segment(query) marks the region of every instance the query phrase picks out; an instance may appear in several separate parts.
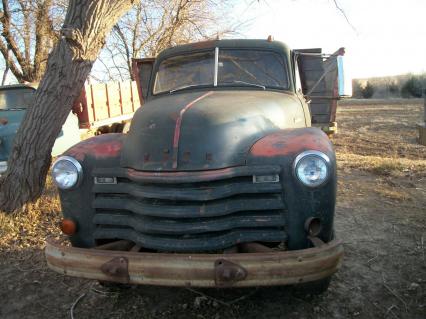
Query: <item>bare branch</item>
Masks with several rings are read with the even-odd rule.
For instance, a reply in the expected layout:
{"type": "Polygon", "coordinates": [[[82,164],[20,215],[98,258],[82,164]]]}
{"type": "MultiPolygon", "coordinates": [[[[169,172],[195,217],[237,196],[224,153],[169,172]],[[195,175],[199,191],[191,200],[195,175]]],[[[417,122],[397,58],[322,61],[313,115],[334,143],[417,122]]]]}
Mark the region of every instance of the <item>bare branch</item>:
{"type": "Polygon", "coordinates": [[[346,20],[349,26],[357,33],[357,30],[356,29],[349,20],[345,12],[339,5],[337,1],[338,0],[333,0],[334,3],[336,8],[339,10],[346,20]]]}
{"type": "Polygon", "coordinates": [[[3,16],[1,19],[3,30],[2,35],[7,43],[7,47],[10,48],[17,60],[20,65],[22,70],[24,74],[31,71],[31,65],[29,65],[27,60],[26,60],[21,52],[17,43],[11,32],[10,28],[11,24],[11,13],[9,7],[9,2],[6,0],[2,0],[3,8],[3,16]]]}
{"type": "Polygon", "coordinates": [[[22,72],[11,58],[9,54],[9,49],[1,40],[0,43],[0,51],[4,57],[6,66],[8,66],[11,71],[20,83],[21,82],[24,80],[24,76],[22,72]]]}

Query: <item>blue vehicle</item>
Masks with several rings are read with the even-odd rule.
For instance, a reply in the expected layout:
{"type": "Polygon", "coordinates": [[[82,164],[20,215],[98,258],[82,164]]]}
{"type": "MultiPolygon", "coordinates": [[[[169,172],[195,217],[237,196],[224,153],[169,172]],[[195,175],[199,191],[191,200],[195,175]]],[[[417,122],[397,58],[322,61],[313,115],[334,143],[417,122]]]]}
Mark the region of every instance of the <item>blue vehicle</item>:
{"type": "MultiPolygon", "coordinates": [[[[19,84],[15,85],[0,86],[0,175],[6,171],[8,158],[12,150],[14,138],[23,119],[27,109],[32,103],[37,86],[33,84],[19,84]]],[[[74,114],[70,114],[58,138],[52,151],[52,157],[62,153],[71,146],[80,141],[80,136],[78,123],[78,119],[74,114]]]]}

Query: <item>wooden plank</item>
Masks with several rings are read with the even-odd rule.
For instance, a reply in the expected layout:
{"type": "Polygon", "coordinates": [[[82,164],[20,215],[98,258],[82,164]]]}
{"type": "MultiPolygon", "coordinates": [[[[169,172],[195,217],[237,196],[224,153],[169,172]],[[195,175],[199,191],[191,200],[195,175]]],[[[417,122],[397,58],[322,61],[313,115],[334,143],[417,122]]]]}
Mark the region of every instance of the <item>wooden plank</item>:
{"type": "Polygon", "coordinates": [[[134,80],[132,83],[131,89],[132,87],[132,94],[133,106],[133,110],[135,111],[141,106],[141,102],[139,97],[137,84],[134,80]]]}
{"type": "Polygon", "coordinates": [[[109,118],[108,99],[106,91],[106,84],[100,83],[98,84],[92,84],[91,86],[93,103],[95,112],[94,121],[104,120],[109,118]]]}
{"type": "Polygon", "coordinates": [[[107,90],[106,91],[108,95],[108,97],[109,117],[114,117],[122,115],[121,107],[120,90],[120,86],[118,82],[108,82],[106,85],[107,90]]]}
{"type": "Polygon", "coordinates": [[[133,112],[132,90],[132,84],[131,80],[126,82],[122,82],[120,83],[121,95],[122,104],[123,114],[128,114],[133,112]]]}

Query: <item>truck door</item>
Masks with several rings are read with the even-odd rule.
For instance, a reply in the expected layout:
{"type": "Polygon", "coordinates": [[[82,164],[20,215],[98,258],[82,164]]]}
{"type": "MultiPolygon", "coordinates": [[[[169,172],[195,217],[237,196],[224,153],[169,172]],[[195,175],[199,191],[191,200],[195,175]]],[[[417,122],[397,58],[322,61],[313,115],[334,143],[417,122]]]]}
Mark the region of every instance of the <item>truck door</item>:
{"type": "Polygon", "coordinates": [[[132,59],[132,72],[135,79],[138,87],[138,91],[141,104],[142,105],[148,96],[151,76],[153,70],[153,66],[156,58],[142,58],[140,59],[132,59]]]}
{"type": "Polygon", "coordinates": [[[343,70],[340,57],[344,55],[344,48],[341,48],[331,55],[323,54],[320,48],[315,49],[302,49],[294,51],[295,63],[299,71],[303,95],[309,103],[311,115],[311,121],[313,126],[318,126],[328,133],[333,133],[336,127],[336,116],[337,100],[346,94],[340,90],[339,86],[344,84],[338,80],[342,75],[343,70]]]}

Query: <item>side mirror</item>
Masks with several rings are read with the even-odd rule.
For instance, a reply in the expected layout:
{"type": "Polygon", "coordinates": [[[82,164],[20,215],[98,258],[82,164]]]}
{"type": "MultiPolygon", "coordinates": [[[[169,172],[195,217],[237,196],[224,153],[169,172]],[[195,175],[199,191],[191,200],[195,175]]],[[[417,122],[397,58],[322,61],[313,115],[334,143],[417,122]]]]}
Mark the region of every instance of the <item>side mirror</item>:
{"type": "Polygon", "coordinates": [[[348,75],[348,74],[345,69],[344,64],[344,56],[339,55],[338,57],[337,55],[337,63],[338,75],[337,79],[338,89],[338,93],[339,97],[351,97],[352,95],[352,80],[348,75]]]}

